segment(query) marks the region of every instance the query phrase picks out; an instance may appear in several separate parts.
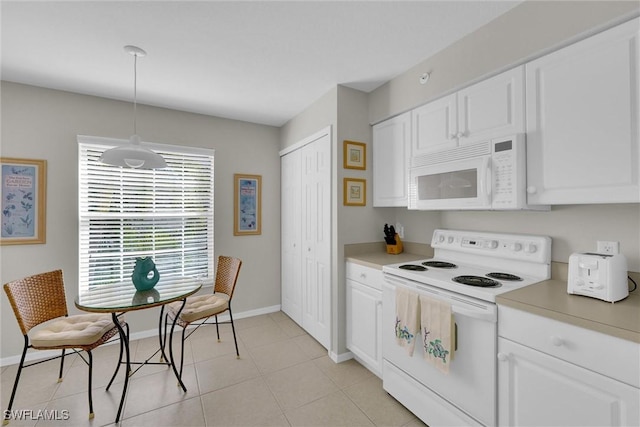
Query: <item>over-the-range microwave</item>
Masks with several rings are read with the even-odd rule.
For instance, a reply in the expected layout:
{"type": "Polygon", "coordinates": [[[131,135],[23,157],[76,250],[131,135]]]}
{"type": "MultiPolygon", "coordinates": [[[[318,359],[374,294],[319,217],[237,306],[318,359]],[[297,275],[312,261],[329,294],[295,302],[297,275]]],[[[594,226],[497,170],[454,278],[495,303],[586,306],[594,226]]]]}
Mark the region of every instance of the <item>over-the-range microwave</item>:
{"type": "Polygon", "coordinates": [[[526,181],[526,143],[524,133],[476,143],[461,145],[457,147],[416,156],[411,159],[408,208],[418,210],[521,210],[526,209],[549,210],[549,206],[537,205],[531,206],[527,204],[526,181]]]}

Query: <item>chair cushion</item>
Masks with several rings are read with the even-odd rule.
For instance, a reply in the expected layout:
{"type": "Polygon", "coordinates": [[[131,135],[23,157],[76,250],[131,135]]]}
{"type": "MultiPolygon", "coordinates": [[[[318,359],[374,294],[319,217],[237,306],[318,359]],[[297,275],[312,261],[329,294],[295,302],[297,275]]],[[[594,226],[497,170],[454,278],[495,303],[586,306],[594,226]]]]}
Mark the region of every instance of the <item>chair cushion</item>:
{"type": "MultiPolygon", "coordinates": [[[[226,311],[229,307],[229,298],[226,294],[220,293],[204,295],[198,295],[187,298],[186,303],[180,315],[180,319],[184,322],[189,323],[215,315],[226,311]]],[[[169,310],[171,314],[171,317],[174,317],[183,302],[180,301],[169,304],[169,310]]]]}
{"type": "Polygon", "coordinates": [[[62,347],[85,346],[91,345],[101,339],[105,333],[115,327],[110,314],[81,314],[57,319],[43,325],[43,327],[33,332],[30,336],[30,342],[34,348],[49,348],[62,347]]]}

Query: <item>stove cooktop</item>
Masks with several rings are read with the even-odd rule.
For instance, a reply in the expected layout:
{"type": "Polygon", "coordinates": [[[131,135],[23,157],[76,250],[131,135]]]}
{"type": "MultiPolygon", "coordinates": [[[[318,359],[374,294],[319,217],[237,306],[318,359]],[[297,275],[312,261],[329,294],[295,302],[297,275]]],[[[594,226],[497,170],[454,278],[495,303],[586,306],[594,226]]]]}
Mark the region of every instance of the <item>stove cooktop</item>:
{"type": "Polygon", "coordinates": [[[457,264],[457,268],[450,268],[424,267],[424,263],[443,260],[428,259],[406,263],[400,263],[383,266],[383,273],[396,275],[429,286],[433,286],[477,298],[486,301],[494,302],[497,295],[545,280],[545,278],[528,276],[511,271],[498,272],[483,266],[457,264]],[[461,283],[453,279],[457,277],[467,277],[471,284],[461,283]],[[520,280],[513,280],[516,276],[520,280]],[[490,273],[500,273],[495,275],[490,273]]]}
{"type": "Polygon", "coordinates": [[[383,272],[411,280],[420,285],[437,287],[494,303],[497,295],[542,281],[550,278],[551,239],[545,236],[436,229],[432,237],[431,246],[434,250],[434,257],[430,259],[387,265],[383,267],[383,272]],[[473,276],[462,279],[453,280],[464,276],[473,276]]]}

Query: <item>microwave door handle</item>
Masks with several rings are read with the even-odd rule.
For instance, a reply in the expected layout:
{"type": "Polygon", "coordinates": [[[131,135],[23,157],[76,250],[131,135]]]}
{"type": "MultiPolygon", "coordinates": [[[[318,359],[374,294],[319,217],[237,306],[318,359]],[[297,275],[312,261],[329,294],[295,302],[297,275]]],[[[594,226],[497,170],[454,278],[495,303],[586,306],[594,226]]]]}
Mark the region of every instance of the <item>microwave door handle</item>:
{"type": "Polygon", "coordinates": [[[487,156],[483,161],[483,166],[482,166],[484,173],[480,173],[481,182],[480,183],[480,187],[483,192],[483,196],[486,205],[491,205],[492,185],[492,181],[491,158],[487,156]]]}

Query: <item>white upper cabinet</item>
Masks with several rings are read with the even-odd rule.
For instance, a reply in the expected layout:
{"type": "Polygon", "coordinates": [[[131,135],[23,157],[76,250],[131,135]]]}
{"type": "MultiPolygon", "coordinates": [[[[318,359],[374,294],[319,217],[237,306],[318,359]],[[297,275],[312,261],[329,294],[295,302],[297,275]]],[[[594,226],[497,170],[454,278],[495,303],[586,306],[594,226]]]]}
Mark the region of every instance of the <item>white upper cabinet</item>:
{"type": "Polygon", "coordinates": [[[528,204],[624,203],[640,201],[639,140],[639,37],[640,19],[636,19],[564,48],[526,64],[526,103],[528,178],[528,204]]]}
{"type": "Polygon", "coordinates": [[[413,110],[412,115],[413,132],[411,149],[413,157],[449,148],[454,148],[460,145],[512,134],[524,132],[524,66],[519,66],[413,110]]]}
{"type": "Polygon", "coordinates": [[[456,95],[453,94],[424,105],[413,110],[411,119],[413,128],[413,133],[411,141],[411,156],[416,156],[457,146],[457,108],[456,95]]]}
{"type": "Polygon", "coordinates": [[[408,176],[411,128],[411,114],[408,112],[380,123],[373,126],[373,207],[407,206],[408,176]]]}
{"type": "Polygon", "coordinates": [[[457,96],[458,104],[458,131],[457,135],[461,144],[476,142],[486,139],[524,132],[525,128],[524,119],[524,67],[520,66],[507,71],[474,85],[468,87],[458,92],[457,96]]]}

